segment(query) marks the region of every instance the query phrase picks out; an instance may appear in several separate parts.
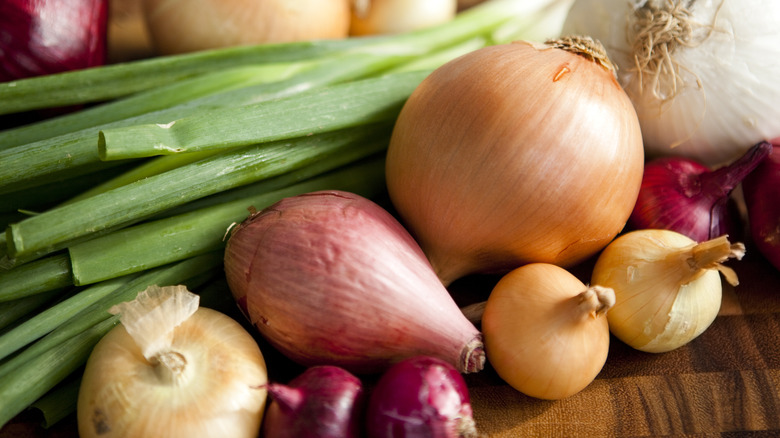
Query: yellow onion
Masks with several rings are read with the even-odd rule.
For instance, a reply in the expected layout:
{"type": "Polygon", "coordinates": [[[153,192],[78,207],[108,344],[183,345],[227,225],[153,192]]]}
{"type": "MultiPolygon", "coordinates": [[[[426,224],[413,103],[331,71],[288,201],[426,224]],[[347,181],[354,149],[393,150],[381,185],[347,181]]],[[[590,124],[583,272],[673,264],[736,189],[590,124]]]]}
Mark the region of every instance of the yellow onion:
{"type": "Polygon", "coordinates": [[[523,42],[487,47],[465,55],[438,68],[418,86],[402,109],[393,132],[387,156],[386,177],[390,197],[401,218],[423,248],[444,284],[470,273],[507,271],[524,263],[543,262],[569,267],[597,253],[621,231],[633,208],[641,185],[644,157],[638,120],[630,101],[616,80],[612,66],[599,44],[587,38],[573,37],[541,44],[523,42]]]}
{"type": "Polygon", "coordinates": [[[743,258],[745,246],[740,243],[731,244],[726,235],[699,243],[684,235],[674,231],[657,229],[643,229],[624,234],[613,241],[600,255],[594,267],[591,281],[595,284],[613,288],[616,295],[616,304],[607,315],[611,333],[630,346],[641,351],[657,353],[670,351],[688,343],[705,331],[715,319],[719,311],[722,297],[721,273],[730,284],[735,286],[739,283],[735,272],[721,263],[731,258],[743,258]]]}
{"type": "Polygon", "coordinates": [[[357,35],[394,34],[416,30],[444,23],[452,19],[457,11],[457,0],[352,0],[352,9],[350,29],[350,34],[357,35]]]}
{"type": "Polygon", "coordinates": [[[350,20],[350,0],[258,0],[254,1],[240,0],[203,0],[195,1],[169,0],[144,0],[144,13],[154,47],[161,54],[172,54],[240,45],[297,41],[316,39],[332,39],[343,38],[348,35],[350,20]]]}
{"type": "Polygon", "coordinates": [[[255,340],[238,322],[219,312],[199,306],[199,297],[182,286],[163,287],[151,286],[133,301],[120,304],[111,309],[113,313],[119,313],[121,323],[105,335],[95,347],[87,362],[78,396],[77,412],[79,436],[108,438],[159,437],[256,437],[260,429],[267,396],[267,373],[264,358],[255,340]]]}
{"type": "Polygon", "coordinates": [[[482,315],[482,327],[488,361],[503,380],[511,386],[529,396],[544,399],[561,399],[579,392],[591,383],[602,369],[607,358],[609,347],[609,330],[606,317],[615,301],[615,291],[599,286],[588,287],[567,270],[551,264],[533,263],[516,269],[503,276],[491,292],[482,315]]]}

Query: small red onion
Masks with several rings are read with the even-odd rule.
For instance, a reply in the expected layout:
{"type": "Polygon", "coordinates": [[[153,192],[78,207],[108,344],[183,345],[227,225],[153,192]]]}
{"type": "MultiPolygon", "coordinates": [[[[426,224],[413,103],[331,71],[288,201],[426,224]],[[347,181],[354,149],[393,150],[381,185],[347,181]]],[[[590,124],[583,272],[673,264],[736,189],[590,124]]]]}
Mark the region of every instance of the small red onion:
{"type": "Polygon", "coordinates": [[[363,427],[363,417],[365,410],[365,393],[361,380],[342,368],[333,366],[315,366],[308,369],[285,385],[277,383],[268,384],[268,391],[272,398],[263,423],[263,437],[268,438],[354,438],[361,436],[363,427]]]}
{"type": "Polygon", "coordinates": [[[713,170],[694,160],[682,157],[664,157],[646,163],[642,184],[636,204],[628,222],[629,227],[635,229],[669,229],[680,233],[700,243],[723,235],[739,236],[740,221],[736,204],[730,195],[733,190],[770,153],[771,145],[767,142],[762,142],[753,146],[740,158],[726,166],[713,170]]]}
{"type": "Polygon", "coordinates": [[[438,277],[417,243],[395,217],[374,202],[355,194],[341,191],[322,191],[287,198],[264,210],[254,214],[233,230],[227,243],[224,263],[228,284],[240,308],[268,342],[289,358],[303,365],[337,365],[356,373],[370,373],[383,371],[396,362],[411,356],[426,355],[439,357],[454,365],[460,372],[476,372],[483,368],[485,359],[481,333],[468,321],[438,277]]]}
{"type": "Polygon", "coordinates": [[[67,1],[45,0],[5,0],[0,3],[0,82],[85,68],[104,64],[107,56],[106,41],[107,37],[108,7],[108,0],[71,0],[67,1]]]}
{"type": "Polygon", "coordinates": [[[747,176],[743,182],[743,190],[748,218],[751,237],[760,253],[765,256],[774,267],[780,270],[780,203],[780,151],[780,139],[775,139],[773,143],[773,151],[756,169],[747,176]]]}
{"type": "Polygon", "coordinates": [[[405,360],[395,365],[382,375],[370,394],[366,415],[367,430],[369,438],[425,437],[436,438],[477,437],[477,432],[472,411],[467,385],[460,373],[447,363],[435,358],[423,356],[417,356],[405,360]]]}

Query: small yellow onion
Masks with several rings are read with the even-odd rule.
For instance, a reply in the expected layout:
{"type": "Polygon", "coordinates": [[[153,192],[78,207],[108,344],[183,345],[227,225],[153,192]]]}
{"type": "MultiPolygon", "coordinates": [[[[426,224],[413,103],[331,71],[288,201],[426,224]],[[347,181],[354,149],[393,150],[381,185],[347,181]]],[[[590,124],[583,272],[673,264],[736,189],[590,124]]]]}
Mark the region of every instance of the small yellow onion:
{"type": "Polygon", "coordinates": [[[741,259],[746,248],[740,243],[731,244],[726,235],[699,243],[682,234],[669,230],[643,229],[624,234],[613,241],[599,256],[592,274],[592,283],[614,288],[617,302],[608,315],[610,330],[618,338],[630,346],[641,351],[657,353],[670,351],[687,344],[707,329],[715,319],[720,309],[722,294],[721,272],[727,282],[735,286],[739,283],[736,273],[721,263],[731,258],[741,259]]]}
{"type": "Polygon", "coordinates": [[[120,304],[111,309],[113,313],[119,313],[121,323],[104,336],[96,346],[88,359],[78,396],[77,413],[79,435],[84,438],[137,437],[256,437],[259,432],[267,396],[267,373],[264,358],[255,340],[239,323],[222,313],[206,308],[198,308],[199,297],[182,286],[163,287],[151,286],[133,301],[120,304]]]}
{"type": "Polygon", "coordinates": [[[513,270],[501,278],[492,291],[486,303],[482,317],[482,327],[488,361],[504,381],[524,394],[541,399],[560,399],[576,394],[592,382],[604,366],[609,350],[609,330],[606,317],[615,301],[615,293],[611,289],[599,286],[587,286],[567,270],[551,264],[532,263],[513,270]]]}
{"type": "Polygon", "coordinates": [[[350,0],[258,0],[254,1],[240,0],[200,0],[191,2],[179,0],[144,0],[144,13],[153,43],[159,54],[173,54],[240,45],[285,42],[315,39],[338,39],[348,37],[350,21],[350,0]]]}
{"type": "Polygon", "coordinates": [[[352,0],[352,9],[350,29],[350,35],[396,34],[420,29],[444,23],[452,19],[456,14],[458,5],[456,0],[352,0]]]}
{"type": "Polygon", "coordinates": [[[608,59],[597,42],[579,36],[541,44],[519,42],[479,49],[441,66],[422,82],[403,107],[393,131],[387,155],[386,178],[390,197],[403,222],[417,239],[443,283],[448,284],[464,275],[479,272],[504,272],[530,262],[544,262],[569,267],[597,253],[621,231],[636,202],[642,178],[644,156],[638,120],[630,100],[618,84],[608,59]]]}

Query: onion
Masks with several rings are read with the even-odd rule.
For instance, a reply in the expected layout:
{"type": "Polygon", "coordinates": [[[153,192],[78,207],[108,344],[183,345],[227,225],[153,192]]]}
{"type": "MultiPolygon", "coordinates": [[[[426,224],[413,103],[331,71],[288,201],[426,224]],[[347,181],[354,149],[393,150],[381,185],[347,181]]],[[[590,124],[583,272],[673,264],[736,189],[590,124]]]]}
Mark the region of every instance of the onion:
{"type": "Polygon", "coordinates": [[[404,223],[419,242],[445,285],[469,273],[507,271],[528,262],[543,262],[571,266],[597,253],[623,228],[633,208],[640,187],[644,161],[639,125],[631,103],[616,81],[610,64],[595,41],[575,37],[542,45],[524,42],[493,46],[473,51],[438,68],[415,90],[402,109],[393,132],[387,155],[386,178],[390,197],[404,223]]]}
{"type": "Polygon", "coordinates": [[[355,438],[362,436],[365,395],[362,383],[359,378],[341,368],[333,366],[315,366],[306,370],[287,384],[274,383],[268,384],[268,391],[272,398],[263,423],[263,437],[268,438],[355,438]]]}
{"type": "Polygon", "coordinates": [[[752,240],[761,254],[776,268],[780,270],[780,206],[778,202],[780,198],[780,139],[775,139],[773,143],[772,152],[757,168],[746,177],[743,183],[743,191],[749,223],[749,228],[752,240]]]}
{"type": "Polygon", "coordinates": [[[456,0],[352,0],[352,8],[350,30],[351,35],[395,34],[412,31],[444,23],[452,19],[456,14],[458,5],[456,0]]]}
{"type": "Polygon", "coordinates": [[[144,13],[153,43],[159,54],[173,54],[240,45],[285,42],[315,39],[333,39],[344,38],[348,35],[350,20],[350,0],[255,0],[201,0],[196,2],[179,0],[144,0],[144,13]]]}
{"type": "Polygon", "coordinates": [[[721,263],[731,258],[742,259],[746,247],[740,243],[731,244],[725,236],[698,243],[684,235],[670,230],[647,230],[633,231],[622,235],[613,241],[598,257],[591,278],[591,283],[614,289],[617,301],[607,315],[610,331],[618,338],[633,348],[646,352],[659,353],[670,351],[687,344],[704,332],[712,324],[720,309],[722,294],[721,273],[730,284],[735,286],[739,283],[735,272],[721,263]]]}
{"type": "Polygon", "coordinates": [[[648,157],[674,155],[690,157],[711,166],[727,163],[742,155],[753,144],[780,136],[780,87],[774,86],[780,61],[780,2],[773,0],[725,0],[703,1],[659,0],[575,0],[563,27],[564,32],[586,34],[600,40],[617,66],[621,82],[637,108],[648,157]]]}
{"type": "Polygon", "coordinates": [[[629,226],[635,229],[669,229],[685,235],[698,242],[718,237],[725,234],[736,235],[741,231],[741,221],[736,201],[730,195],[737,185],[761,163],[771,151],[772,147],[768,142],[761,142],[752,148],[744,155],[727,166],[712,170],[695,160],[682,157],[666,157],[656,159],[646,164],[642,184],[636,205],[629,219],[629,226]]]}
{"type": "Polygon", "coordinates": [[[429,355],[442,358],[462,372],[477,372],[485,365],[481,334],[464,316],[446,289],[439,281],[418,245],[396,219],[380,206],[365,198],[343,191],[322,191],[286,198],[264,210],[253,214],[239,226],[232,230],[227,244],[224,263],[228,284],[242,311],[269,342],[289,358],[303,365],[338,365],[352,372],[378,372],[407,357],[418,355],[429,355]]]}
{"type": "Polygon", "coordinates": [[[105,63],[107,51],[106,46],[108,1],[103,0],[42,1],[24,0],[7,0],[0,2],[0,82],[79,69],[101,65],[105,63]]]}
{"type": "Polygon", "coordinates": [[[368,438],[422,437],[439,438],[478,437],[466,381],[452,365],[434,357],[416,356],[397,363],[382,375],[370,395],[366,416],[368,438]]]}
{"type": "Polygon", "coordinates": [[[615,291],[598,285],[588,287],[565,269],[550,264],[532,263],[513,270],[501,278],[492,291],[485,306],[482,321],[488,360],[501,378],[514,388],[527,395],[543,399],[561,399],[576,394],[592,382],[604,366],[609,350],[609,329],[606,316],[615,302],[615,291]]]}
{"type": "Polygon", "coordinates": [[[77,414],[79,436],[84,438],[139,437],[162,436],[170,438],[183,437],[255,437],[259,431],[265,407],[267,378],[265,361],[255,340],[238,322],[217,311],[198,307],[199,297],[182,286],[162,287],[152,286],[139,294],[135,301],[118,304],[110,311],[120,314],[121,323],[104,336],[94,348],[87,362],[78,396],[77,414]]]}

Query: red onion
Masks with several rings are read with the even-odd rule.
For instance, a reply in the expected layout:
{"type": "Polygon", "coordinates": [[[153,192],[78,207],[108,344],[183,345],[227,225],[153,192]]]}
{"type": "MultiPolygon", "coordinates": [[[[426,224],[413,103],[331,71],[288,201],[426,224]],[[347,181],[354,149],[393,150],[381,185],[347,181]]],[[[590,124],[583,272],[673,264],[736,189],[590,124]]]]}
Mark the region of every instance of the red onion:
{"type": "Polygon", "coordinates": [[[743,182],[743,190],[748,217],[751,237],[760,253],[766,257],[773,266],[780,270],[780,206],[778,202],[780,198],[780,139],[775,139],[773,143],[773,151],[752,173],[747,176],[743,182]]]}
{"type": "Polygon", "coordinates": [[[254,214],[233,230],[227,244],[224,263],[227,281],[240,308],[264,337],[286,356],[305,366],[329,364],[343,367],[352,372],[378,372],[405,358],[417,355],[439,356],[463,372],[476,372],[483,368],[485,359],[481,334],[466,318],[437,276],[417,243],[395,217],[374,202],[355,194],[339,191],[322,191],[287,198],[264,210],[254,214]]]}
{"type": "Polygon", "coordinates": [[[642,184],[636,204],[628,222],[629,227],[636,229],[669,229],[689,237],[698,243],[724,235],[739,235],[739,217],[735,202],[730,195],[733,190],[770,152],[772,146],[764,141],[753,146],[740,158],[726,166],[713,170],[693,159],[681,157],[665,157],[648,162],[645,166],[642,184]]]}
{"type": "Polygon", "coordinates": [[[107,53],[106,45],[108,4],[107,0],[71,0],[67,1],[45,0],[5,0],[0,3],[0,82],[90,67],[104,64],[107,53]]]}
{"type": "Polygon", "coordinates": [[[361,436],[365,403],[365,393],[360,379],[342,368],[333,366],[315,366],[308,369],[286,385],[275,383],[268,384],[268,391],[272,398],[263,423],[263,437],[268,438],[352,438],[361,436]]]}
{"type": "Polygon", "coordinates": [[[395,365],[382,375],[370,395],[366,415],[367,430],[369,438],[419,437],[442,438],[467,437],[476,437],[477,433],[467,386],[462,376],[449,364],[433,357],[420,356],[407,359],[395,365]]]}

